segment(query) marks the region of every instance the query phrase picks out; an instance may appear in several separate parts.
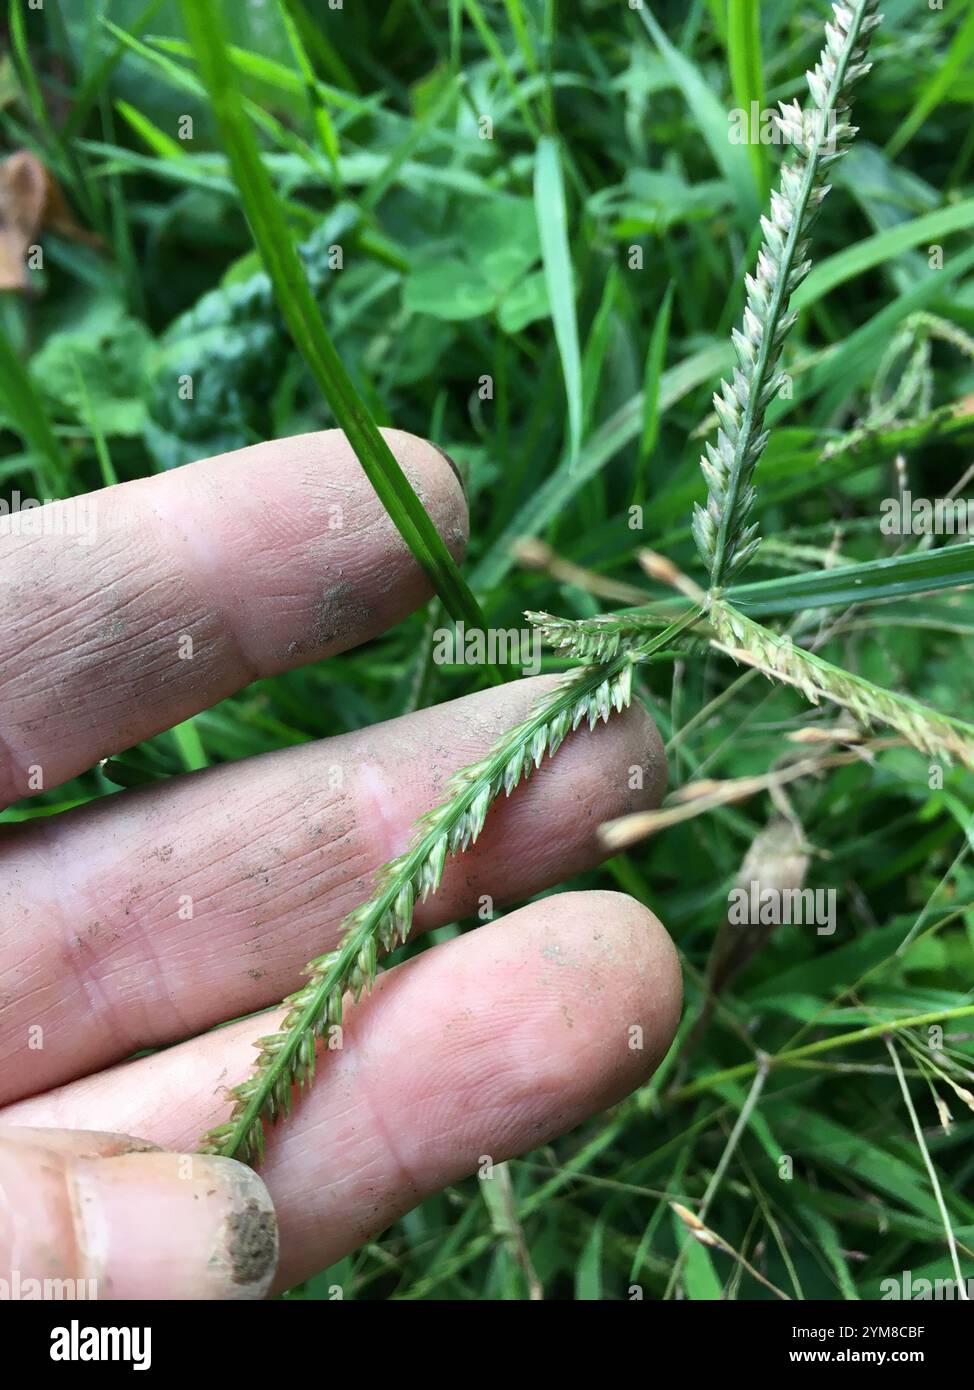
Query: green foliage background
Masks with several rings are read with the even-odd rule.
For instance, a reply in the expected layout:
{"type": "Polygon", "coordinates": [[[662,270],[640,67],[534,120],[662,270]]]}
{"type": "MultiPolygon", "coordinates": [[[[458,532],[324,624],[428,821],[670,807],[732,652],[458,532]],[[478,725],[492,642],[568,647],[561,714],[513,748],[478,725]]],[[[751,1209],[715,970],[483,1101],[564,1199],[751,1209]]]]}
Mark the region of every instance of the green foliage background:
{"type": "MultiPolygon", "coordinates": [[[[729,110],[799,96],[820,47],[825,6],[810,0],[767,3],[483,0],[289,5],[320,83],[310,92],[275,4],[225,6],[241,80],[328,330],[377,419],[434,439],[462,465],[471,497],[472,541],[464,570],[494,626],[519,626],[524,608],[584,617],[619,602],[517,565],[511,543],[535,535],[605,580],[652,592],[634,557],[647,544],[701,578],[689,534],[689,504],[703,497],[699,435],[739,312],[779,149],[728,141],[729,110]],[[328,266],[331,245],[343,246],[342,270],[328,266]],[[568,241],[557,234],[563,193],[568,241]]],[[[13,4],[12,46],[0,64],[0,116],[6,148],[37,151],[104,252],[50,235],[32,297],[2,295],[5,357],[27,361],[33,390],[4,367],[0,483],[39,496],[65,495],[332,421],[288,340],[259,267],[174,4],[124,0],[49,0],[40,14],[13,4]],[[176,399],[175,372],[195,374],[195,402],[176,399]]],[[[809,881],[839,893],[836,936],[784,927],[731,987],[675,1088],[679,1057],[642,1094],[551,1147],[506,1165],[510,1204],[475,1179],[428,1201],[381,1238],[289,1296],[379,1298],[520,1298],[527,1288],[510,1225],[517,1222],[547,1297],[663,1297],[773,1296],[724,1254],[687,1242],[666,1198],[695,1206],[710,1184],[747,1095],[749,1075],[723,1075],[741,1062],[916,1014],[942,1013],[957,1066],[972,1066],[963,1014],[972,1001],[972,776],[947,768],[943,789],[931,790],[927,759],[898,747],[793,786],[788,795],[815,851],[809,881]]],[[[915,496],[943,497],[973,461],[974,363],[956,343],[934,340],[929,364],[884,354],[910,316],[923,309],[974,335],[974,18],[965,0],[934,10],[910,0],[890,0],[853,118],[863,133],[835,172],[785,361],[795,390],[771,409],[775,433],[756,480],[764,544],[749,581],[892,555],[896,541],[879,534],[879,501],[898,493],[894,457],[902,452],[915,496]]],[[[886,1048],[876,1036],[774,1069],[714,1196],[707,1222],[776,1285],[798,1298],[875,1297],[887,1275],[951,1276],[942,1223],[886,1048]]],[[[331,662],[259,684],[118,760],[116,778],[135,782],[352,729],[478,688],[484,673],[429,662],[430,613],[420,613],[383,638],[331,662]]],[[[788,734],[833,717],[717,657],[644,672],[642,691],[672,746],[671,783],[764,773],[793,751],[788,734]]],[[[688,1021],[697,1016],[705,961],[744,855],[775,809],[759,797],[672,829],[567,886],[620,886],[649,904],[671,929],[686,963],[688,1021]]],[[[970,711],[973,603],[963,588],[827,612],[829,660],[958,715],[970,711]]],[[[965,1267],[974,1269],[974,1114],[936,1079],[926,1028],[900,1031],[902,1055],[965,1267]],[[956,1114],[950,1134],[940,1128],[929,1081],[956,1114]]],[[[9,821],[109,793],[111,784],[97,771],[6,814],[9,821]]]]}

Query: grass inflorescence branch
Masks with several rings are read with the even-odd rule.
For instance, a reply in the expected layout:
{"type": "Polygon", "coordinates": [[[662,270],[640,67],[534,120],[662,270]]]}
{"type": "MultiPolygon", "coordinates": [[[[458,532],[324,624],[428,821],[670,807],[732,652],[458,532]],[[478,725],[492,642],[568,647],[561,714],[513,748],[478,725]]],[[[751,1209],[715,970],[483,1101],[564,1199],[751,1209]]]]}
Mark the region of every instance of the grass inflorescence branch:
{"type": "Polygon", "coordinates": [[[277,1032],[257,1039],[258,1057],[252,1075],[229,1091],[234,1103],[229,1120],[204,1135],[201,1150],[254,1163],[263,1157],[264,1124],[288,1112],[295,1087],[309,1085],[314,1073],[317,1043],[330,1028],[341,1023],[346,993],[356,1000],[373,985],[379,959],[407,939],[412,928],[414,905],[437,891],[448,855],[460,854],[479,838],[492,802],[503,793],[508,796],[547,757],[554,756],[567,736],[585,722],[590,729],[631,703],[633,665],[652,657],[693,626],[702,614],[697,606],[653,636],[642,632],[639,644],[629,644],[610,659],[585,666],[563,678],[554,691],[544,696],[523,722],[508,730],[483,759],[458,771],[449,781],[447,798],[417,822],[412,847],[378,871],[376,895],[349,914],[339,946],[305,965],[306,984],[283,1001],[287,1011],[277,1032]]]}
{"type": "Polygon", "coordinates": [[[701,621],[701,607],[691,607],[679,618],[609,613],[578,620],[566,619],[544,612],[526,611],[524,616],[537,628],[546,644],[559,654],[580,662],[602,662],[610,660],[622,652],[638,653],[640,660],[646,660],[658,653],[678,647],[682,649],[699,646],[699,639],[686,631],[701,621]]]}
{"type": "MultiPolygon", "coordinates": [[[[913,747],[930,756],[956,760],[974,771],[974,726],[941,713],[908,696],[893,692],[831,663],[795,643],[789,636],[775,633],[719,597],[708,597],[705,612],[691,610],[667,630],[667,646],[680,640],[675,629],[693,619],[694,630],[690,635],[695,647],[707,643],[737,661],[752,666],[770,680],[793,686],[814,706],[824,700],[843,707],[866,729],[880,723],[896,731],[913,747]]],[[[649,635],[659,620],[636,614],[605,614],[591,619],[571,620],[530,612],[526,616],[539,627],[546,642],[559,651],[577,659],[600,659],[630,652],[637,660],[648,642],[656,649],[665,644],[649,635]]]]}
{"type": "Polygon", "coordinates": [[[747,296],[742,328],[732,333],[738,363],[730,382],[724,380],[713,401],[720,423],[716,446],[708,443],[700,464],[709,489],[706,507],[695,506],[692,527],[699,554],[710,571],[710,591],[719,591],[746,566],[759,544],[758,526],[748,521],[755,495],[751,477],[769,438],[764,426],[765,411],[783,383],[778,368],[783,342],[797,315],[787,312],[791,296],[809,272],[807,234],[829,189],[823,175],[847,150],[856,132],[846,119],[852,90],[871,68],[865,59],[873,32],[880,21],[876,0],[853,0],[833,6],[834,22],[826,25],[826,41],[816,67],[806,75],[814,107],[806,119],[797,102],[781,105],[780,127],[798,153],[782,167],[780,189],[772,192],[770,216],[760,218],[764,236],[755,276],[746,276],[747,296]]]}
{"type": "Polygon", "coordinates": [[[374,983],[379,958],[407,939],[412,927],[414,904],[437,890],[448,855],[461,853],[480,836],[491,804],[502,793],[507,795],[547,757],[555,754],[568,734],[586,722],[590,728],[630,704],[635,653],[626,650],[607,663],[585,667],[571,674],[541,700],[525,720],[504,734],[485,758],[459,771],[450,781],[448,798],[418,821],[412,847],[379,871],[376,895],[348,915],[340,945],[305,966],[306,983],[284,1001],[287,1012],[277,1032],[257,1040],[258,1058],[251,1076],[230,1091],[234,1104],[229,1120],[203,1136],[201,1150],[256,1163],[263,1155],[264,1124],[288,1112],[295,1087],[309,1084],[314,1074],[316,1045],[330,1027],[341,1023],[346,993],[356,1000],[374,983]]]}
{"type": "Polygon", "coordinates": [[[887,690],[862,677],[835,666],[814,653],[795,645],[788,636],[774,633],[725,602],[712,603],[708,617],[714,633],[714,645],[738,661],[750,665],[770,679],[794,686],[813,705],[824,699],[845,708],[865,728],[879,722],[897,731],[910,745],[930,756],[955,759],[974,771],[974,726],[935,711],[910,697],[887,690]]]}

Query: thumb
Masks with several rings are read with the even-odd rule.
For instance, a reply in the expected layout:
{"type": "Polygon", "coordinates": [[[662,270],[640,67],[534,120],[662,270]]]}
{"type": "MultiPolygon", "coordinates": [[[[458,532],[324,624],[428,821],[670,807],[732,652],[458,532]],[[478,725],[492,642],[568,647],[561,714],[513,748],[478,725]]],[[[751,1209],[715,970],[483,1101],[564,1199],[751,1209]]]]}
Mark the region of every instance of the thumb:
{"type": "Polygon", "coordinates": [[[6,1297],[117,1299],[260,1299],[268,1290],[276,1268],[278,1249],[276,1216],[264,1183],[252,1170],[233,1160],[198,1154],[183,1155],[157,1150],[143,1141],[118,1135],[2,1126],[0,1130],[0,1292],[7,1281],[6,1297]],[[67,1281],[89,1281],[74,1288],[67,1281]]]}

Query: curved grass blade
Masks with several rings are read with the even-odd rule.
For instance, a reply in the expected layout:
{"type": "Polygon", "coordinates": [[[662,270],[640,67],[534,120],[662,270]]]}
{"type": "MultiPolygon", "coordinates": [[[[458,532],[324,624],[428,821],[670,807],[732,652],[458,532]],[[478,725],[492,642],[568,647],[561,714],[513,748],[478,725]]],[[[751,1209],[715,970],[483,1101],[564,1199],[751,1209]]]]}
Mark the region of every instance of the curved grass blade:
{"type": "MultiPolygon", "coordinates": [[[[559,465],[524,503],[492,544],[473,575],[478,588],[488,589],[500,583],[515,563],[514,544],[520,538],[538,535],[550,521],[568,506],[586,482],[597,474],[622,448],[639,435],[644,416],[643,397],[641,391],[623,405],[586,440],[574,467],[566,460],[559,465]]],[[[659,418],[697,387],[727,368],[733,352],[728,344],[710,344],[661,373],[657,411],[659,418]]],[[[679,511],[685,504],[681,499],[679,511]]]]}
{"type": "Polygon", "coordinates": [[[339,166],[339,144],[334,125],[318,86],[314,67],[304,45],[299,28],[291,16],[286,6],[282,6],[281,15],[295,59],[304,81],[308,106],[318,135],[319,143],[327,157],[332,171],[336,195],[340,197],[342,184],[339,166]]]}
{"type": "Polygon", "coordinates": [[[804,282],[796,290],[791,300],[791,309],[800,311],[806,309],[845,282],[869,271],[916,247],[939,243],[947,236],[974,228],[974,198],[969,198],[900,223],[862,239],[827,258],[811,270],[804,282]]]}
{"type": "Polygon", "coordinates": [[[942,60],[931,64],[931,75],[925,83],[913,107],[887,143],[886,153],[894,160],[920,128],[930,114],[949,94],[954,83],[969,66],[974,55],[974,9],[971,9],[955,35],[950,47],[942,60]]]}
{"type": "Polygon", "coordinates": [[[384,506],[451,616],[483,629],[486,620],[448,550],[377,427],[340,360],[323,323],[294,244],[282,207],[262,162],[254,134],[245,112],[235,73],[227,53],[227,40],[217,0],[180,0],[198,65],[218,122],[257,249],[274,288],[275,297],[293,339],[384,506]]]}
{"type": "MultiPolygon", "coordinates": [[[[84,127],[93,109],[110,89],[112,74],[126,54],[125,44],[117,38],[115,43],[102,60],[84,77],[62,130],[62,138],[66,141],[72,141],[84,127]]],[[[128,24],[128,34],[137,39],[168,0],[150,0],[145,9],[128,24]]]]}

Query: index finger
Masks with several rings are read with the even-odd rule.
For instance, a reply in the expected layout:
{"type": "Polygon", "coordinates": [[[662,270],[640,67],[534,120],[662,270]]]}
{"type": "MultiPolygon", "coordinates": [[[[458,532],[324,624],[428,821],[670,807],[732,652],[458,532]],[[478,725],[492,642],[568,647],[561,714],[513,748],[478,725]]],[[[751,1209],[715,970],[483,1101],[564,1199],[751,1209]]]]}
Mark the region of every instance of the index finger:
{"type": "MultiPolygon", "coordinates": [[[[388,517],[342,432],[331,430],[256,445],[159,475],[9,517],[0,536],[0,806],[69,779],[106,757],[174,725],[254,681],[353,647],[400,620],[430,595],[428,581],[388,517]]],[[[467,509],[462,487],[448,459],[434,445],[401,431],[385,430],[391,448],[454,557],[463,554],[467,533],[467,509]]]]}

